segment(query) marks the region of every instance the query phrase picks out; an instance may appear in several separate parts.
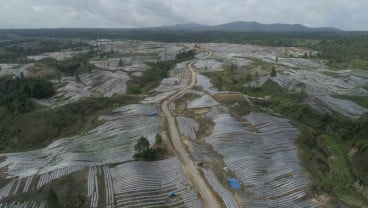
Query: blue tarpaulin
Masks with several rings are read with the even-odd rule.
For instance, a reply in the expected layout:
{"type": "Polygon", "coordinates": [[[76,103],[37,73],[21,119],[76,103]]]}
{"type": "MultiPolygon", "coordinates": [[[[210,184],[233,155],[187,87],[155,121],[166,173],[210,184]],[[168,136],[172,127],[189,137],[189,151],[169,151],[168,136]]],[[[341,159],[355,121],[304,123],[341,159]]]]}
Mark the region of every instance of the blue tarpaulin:
{"type": "Polygon", "coordinates": [[[157,116],[159,114],[156,112],[150,112],[148,115],[148,116],[153,117],[153,116],[157,116]]]}
{"type": "Polygon", "coordinates": [[[229,178],[228,180],[232,189],[238,190],[242,189],[241,188],[240,184],[238,180],[234,178],[229,178]]]}
{"type": "Polygon", "coordinates": [[[173,197],[176,196],[174,191],[169,191],[171,192],[168,192],[167,196],[169,197],[173,197]]]}

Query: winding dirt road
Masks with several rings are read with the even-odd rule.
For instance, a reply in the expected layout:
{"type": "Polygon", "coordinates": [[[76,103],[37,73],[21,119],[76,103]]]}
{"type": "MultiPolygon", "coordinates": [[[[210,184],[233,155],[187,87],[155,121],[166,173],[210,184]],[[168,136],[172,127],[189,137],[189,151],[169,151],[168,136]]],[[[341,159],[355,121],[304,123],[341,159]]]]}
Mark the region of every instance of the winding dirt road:
{"type": "MultiPolygon", "coordinates": [[[[191,159],[182,142],[178,128],[176,122],[175,116],[170,112],[169,107],[169,103],[179,96],[183,94],[187,90],[192,87],[196,84],[196,73],[191,66],[195,63],[191,61],[187,66],[191,73],[191,80],[189,84],[185,87],[178,91],[174,94],[166,99],[161,103],[161,109],[163,113],[167,120],[167,122],[169,137],[174,147],[177,152],[179,157],[183,163],[186,170],[187,174],[199,193],[204,202],[206,207],[213,208],[222,207],[220,203],[198,170],[195,164],[191,159]]],[[[211,55],[211,53],[208,54],[211,55]]]]}

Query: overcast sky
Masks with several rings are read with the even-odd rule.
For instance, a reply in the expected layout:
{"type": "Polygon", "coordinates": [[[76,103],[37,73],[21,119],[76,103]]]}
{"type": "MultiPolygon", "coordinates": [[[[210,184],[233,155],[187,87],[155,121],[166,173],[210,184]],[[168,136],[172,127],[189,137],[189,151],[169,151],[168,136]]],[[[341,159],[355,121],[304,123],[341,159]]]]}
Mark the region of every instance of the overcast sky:
{"type": "Polygon", "coordinates": [[[236,21],[257,21],[263,23],[297,23],[315,27],[330,26],[348,30],[368,30],[368,0],[0,0],[0,28],[28,28],[83,27],[143,27],[169,25],[193,22],[212,25],[236,21]]]}

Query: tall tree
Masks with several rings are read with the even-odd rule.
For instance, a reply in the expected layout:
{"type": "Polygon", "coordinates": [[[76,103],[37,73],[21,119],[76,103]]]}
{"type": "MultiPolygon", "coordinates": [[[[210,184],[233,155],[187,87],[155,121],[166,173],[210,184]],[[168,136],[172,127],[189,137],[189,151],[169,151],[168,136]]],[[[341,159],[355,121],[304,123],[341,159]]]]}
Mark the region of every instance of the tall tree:
{"type": "Polygon", "coordinates": [[[134,148],[137,153],[143,153],[147,151],[148,149],[149,151],[149,145],[150,145],[148,140],[146,140],[148,139],[142,136],[140,139],[138,139],[137,143],[134,148]]]}
{"type": "Polygon", "coordinates": [[[272,77],[276,77],[277,75],[275,68],[275,66],[272,66],[271,72],[270,75],[272,77]]]}

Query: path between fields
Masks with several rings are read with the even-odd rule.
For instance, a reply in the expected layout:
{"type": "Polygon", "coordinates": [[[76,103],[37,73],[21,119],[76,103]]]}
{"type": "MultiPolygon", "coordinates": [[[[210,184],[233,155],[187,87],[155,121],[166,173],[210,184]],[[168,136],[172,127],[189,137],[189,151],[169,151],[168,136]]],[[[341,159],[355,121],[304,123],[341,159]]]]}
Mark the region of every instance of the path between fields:
{"type": "MultiPolygon", "coordinates": [[[[162,112],[167,119],[168,135],[172,143],[180,158],[183,163],[187,173],[193,184],[196,188],[204,202],[206,207],[215,208],[222,207],[220,203],[217,198],[208,185],[205,180],[200,173],[195,164],[186,150],[181,140],[180,134],[176,123],[176,119],[170,111],[169,108],[169,103],[181,95],[187,90],[192,87],[196,84],[196,73],[191,66],[195,63],[191,61],[187,66],[191,73],[191,79],[189,84],[185,87],[179,90],[174,94],[166,99],[161,103],[161,108],[162,112]]],[[[209,51],[208,57],[212,55],[209,51]]]]}

